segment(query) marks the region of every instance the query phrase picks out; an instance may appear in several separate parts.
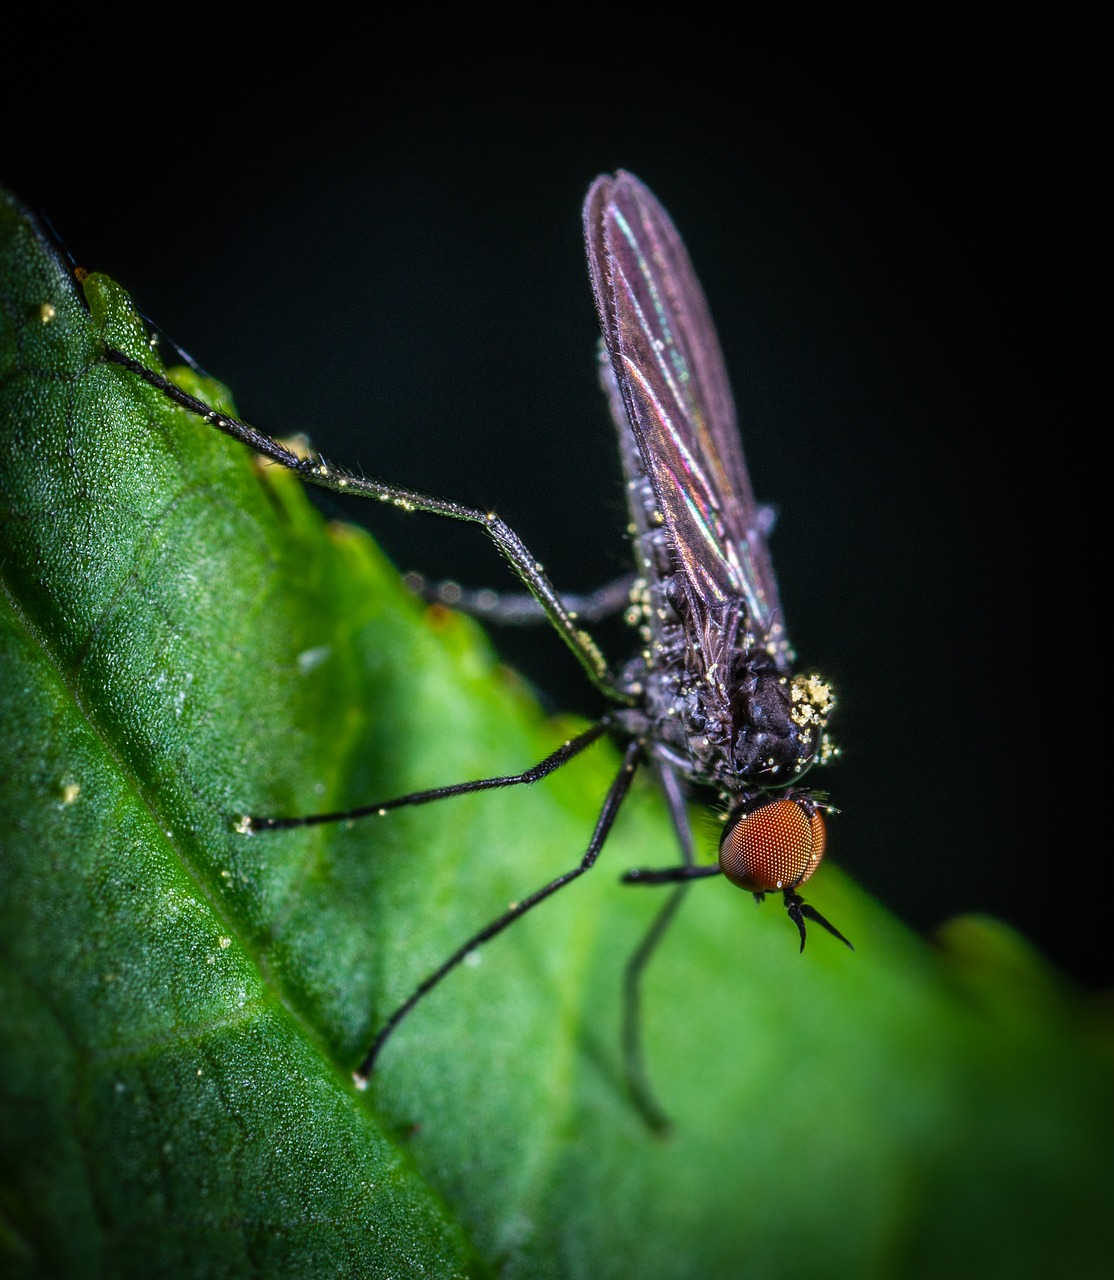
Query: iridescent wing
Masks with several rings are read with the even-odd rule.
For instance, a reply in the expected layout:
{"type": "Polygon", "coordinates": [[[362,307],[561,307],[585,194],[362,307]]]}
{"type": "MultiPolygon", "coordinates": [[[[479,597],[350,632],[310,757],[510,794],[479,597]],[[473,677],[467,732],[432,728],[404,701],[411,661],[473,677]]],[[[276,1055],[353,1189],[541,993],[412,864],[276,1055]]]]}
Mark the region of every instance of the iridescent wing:
{"type": "Polygon", "coordinates": [[[724,363],[705,297],[683,244],[669,216],[650,191],[629,172],[597,177],[585,200],[584,225],[589,269],[605,344],[645,470],[653,488],[690,601],[700,614],[716,616],[743,605],[747,626],[759,641],[779,627],[780,605],[764,534],[768,521],[756,503],[749,482],[724,363]]]}

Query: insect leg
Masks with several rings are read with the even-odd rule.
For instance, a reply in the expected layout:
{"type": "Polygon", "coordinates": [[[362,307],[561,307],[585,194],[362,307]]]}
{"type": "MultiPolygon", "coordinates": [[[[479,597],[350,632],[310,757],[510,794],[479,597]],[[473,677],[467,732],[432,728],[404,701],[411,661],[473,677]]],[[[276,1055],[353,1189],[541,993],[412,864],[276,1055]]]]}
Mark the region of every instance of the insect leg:
{"type": "Polygon", "coordinates": [[[621,884],[656,885],[670,883],[676,883],[723,874],[719,864],[710,865],[692,866],[683,865],[658,869],[637,868],[628,870],[621,878],[621,884]]]}
{"type": "MultiPolygon", "coordinates": [[[[492,623],[509,626],[526,626],[548,621],[545,611],[535,596],[527,594],[498,592],[488,589],[467,589],[452,581],[428,583],[421,574],[411,572],[405,575],[404,582],[411,591],[430,603],[439,603],[492,623]]],[[[562,594],[561,600],[571,617],[583,622],[597,622],[622,610],[630,604],[630,593],[635,581],[635,574],[627,574],[585,595],[562,594]]]]}
{"type": "Polygon", "coordinates": [[[419,985],[413,992],[391,1015],[377,1034],[369,1051],[354,1074],[354,1080],[358,1088],[366,1088],[377,1059],[386,1042],[402,1020],[424,996],[436,986],[477,947],[500,933],[527,912],[590,869],[596,861],[631,784],[642,749],[641,743],[636,740],[627,745],[621,769],[611,784],[600,811],[589,845],[579,864],[512,906],[465,942],[419,985]]]}
{"type": "Polygon", "coordinates": [[[664,1134],[671,1128],[671,1121],[659,1104],[649,1081],[646,1069],[642,1029],[642,976],[648,962],[677,912],[689,886],[681,883],[670,894],[628,962],[624,976],[622,1038],[624,1069],[628,1089],[636,1107],[652,1130],[664,1134]]]}
{"type": "Polygon", "coordinates": [[[264,456],[301,476],[306,481],[324,489],[361,495],[410,511],[421,511],[482,526],[580,662],[595,685],[611,700],[633,706],[634,697],[621,691],[601,651],[568,610],[538,562],[515,533],[501,518],[490,512],[443,500],[347,472],[318,456],[302,458],[265,433],[240,420],[216,410],[156,372],[116,349],[105,347],[104,358],[139,377],[175,403],[264,456]]]}
{"type": "Polygon", "coordinates": [[[246,834],[262,831],[308,826],[351,820],[375,814],[382,815],[393,809],[424,804],[458,795],[536,782],[563,766],[601,737],[608,729],[610,722],[605,718],[583,733],[568,741],[540,762],[518,774],[486,778],[411,793],[385,801],[361,806],[349,810],[297,817],[241,817],[237,822],[237,829],[246,834]]]}
{"type": "MultiPolygon", "coordinates": [[[[689,887],[687,883],[679,883],[659,911],[628,962],[624,975],[622,1039],[625,1075],[632,1099],[651,1129],[663,1134],[670,1128],[670,1121],[658,1103],[648,1078],[642,1031],[642,981],[645,970],[657,947],[673,920],[689,887]]],[[[657,769],[681,849],[684,865],[691,868],[695,863],[694,844],[682,789],[675,773],[669,765],[658,762],[657,769]]]]}

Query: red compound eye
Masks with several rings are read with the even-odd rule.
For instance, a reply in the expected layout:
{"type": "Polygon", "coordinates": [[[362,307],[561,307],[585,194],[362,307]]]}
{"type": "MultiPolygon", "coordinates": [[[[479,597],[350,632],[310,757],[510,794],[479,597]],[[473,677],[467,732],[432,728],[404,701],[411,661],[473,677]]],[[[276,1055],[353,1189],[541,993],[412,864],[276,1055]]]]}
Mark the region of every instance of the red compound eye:
{"type": "Polygon", "coordinates": [[[792,798],[771,802],[741,816],[726,828],[720,847],[719,862],[724,875],[737,886],[753,893],[764,893],[796,888],[810,877],[823,857],[826,841],[826,831],[820,811],[792,798]]]}

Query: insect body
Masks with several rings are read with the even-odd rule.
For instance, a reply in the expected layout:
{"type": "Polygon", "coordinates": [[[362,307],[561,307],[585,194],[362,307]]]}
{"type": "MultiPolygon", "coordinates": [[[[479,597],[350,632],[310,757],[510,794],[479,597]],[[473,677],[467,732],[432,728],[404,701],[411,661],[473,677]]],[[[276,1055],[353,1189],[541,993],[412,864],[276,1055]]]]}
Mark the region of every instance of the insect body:
{"type": "MultiPolygon", "coordinates": [[[[623,172],[596,180],[587,199],[584,218],[589,267],[606,350],[604,378],[617,424],[645,586],[642,601],[646,650],[623,671],[622,689],[640,695],[640,710],[626,716],[629,731],[650,741],[660,766],[719,789],[733,804],[721,846],[720,868],[734,882],[757,893],[780,890],[805,942],[804,916],[828,926],[794,891],[817,867],[825,846],[821,806],[811,793],[788,786],[829,749],[824,729],[834,701],[829,687],[816,676],[795,675],[766,544],[768,514],[753,500],[725,370],[707,305],[683,244],[665,211],[639,180],[623,172]],[[781,798],[765,809],[772,791],[781,798]]],[[[628,873],[627,880],[662,881],[668,873],[628,873]]]]}
{"type": "Polygon", "coordinates": [[[243,817],[238,829],[248,832],[350,819],[478,791],[533,782],[558,769],[607,733],[622,745],[623,758],[580,863],[516,903],[460,946],[384,1022],[354,1076],[363,1087],[392,1031],[418,1002],[474,949],[594,866],[638,767],[649,766],[658,775],[678,837],[683,860],[674,866],[627,871],[624,883],[675,886],[626,970],[624,1032],[626,1069],[634,1101],[654,1126],[666,1123],[644,1076],[638,1014],[641,976],[691,880],[719,874],[758,897],[779,891],[804,947],[807,919],[845,940],[798,892],[825,853],[824,798],[800,784],[805,771],[831,753],[825,727],[834,702],[829,686],[816,676],[795,674],[766,543],[771,518],[753,497],[740,444],[730,389],[707,304],[680,238],[661,205],[637,177],[623,171],[596,179],[583,208],[589,273],[602,329],[601,375],[617,428],[633,523],[636,577],[579,602],[564,601],[512,529],[491,513],[354,475],[318,457],[299,458],[272,437],[205,404],[121,352],[109,348],[104,354],[218,428],[318,485],[483,526],[518,575],[530,597],[493,599],[489,593],[457,593],[454,599],[497,621],[549,620],[614,707],[590,728],[523,773],[452,784],[336,813],[290,818],[243,817]],[[729,807],[716,865],[698,865],[684,800],[691,785],[712,788],[729,807]],[[579,621],[625,605],[642,638],[641,650],[619,670],[610,666],[579,621]]]}

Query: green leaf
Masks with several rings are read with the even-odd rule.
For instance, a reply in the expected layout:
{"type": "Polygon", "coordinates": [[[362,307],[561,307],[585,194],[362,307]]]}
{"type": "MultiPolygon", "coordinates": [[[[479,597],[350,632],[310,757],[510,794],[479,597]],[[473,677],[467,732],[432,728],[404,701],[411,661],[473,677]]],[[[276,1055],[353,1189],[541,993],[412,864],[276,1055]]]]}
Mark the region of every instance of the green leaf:
{"type": "MultiPolygon", "coordinates": [[[[651,1135],[625,1096],[617,1041],[622,966],[661,899],[617,884],[620,870],[675,857],[663,806],[648,784],[637,786],[596,869],[455,971],[398,1030],[367,1093],[354,1090],[350,1074],[385,1015],[451,950],[505,906],[579,860],[618,757],[605,744],[536,787],[471,796],[349,825],[241,836],[236,814],[314,812],[525,767],[578,727],[545,719],[472,622],[417,604],[363,531],[322,521],[291,477],[254,459],[101,355],[105,341],[158,368],[158,357],[120,288],[93,275],[83,291],[17,202],[0,201],[0,519],[3,525],[0,828],[0,1271],[11,1276],[457,1276],[718,1277],[1100,1275],[1109,1256],[1112,1037],[1109,1015],[1067,988],[1019,938],[991,920],[957,920],[934,949],[912,936],[831,867],[817,874],[809,895],[860,947],[853,955],[818,931],[803,959],[782,911],[759,909],[720,879],[695,887],[649,975],[645,1000],[650,1071],[676,1126],[669,1140],[651,1135]]],[[[178,369],[174,378],[215,404],[228,394],[178,369]]]]}

